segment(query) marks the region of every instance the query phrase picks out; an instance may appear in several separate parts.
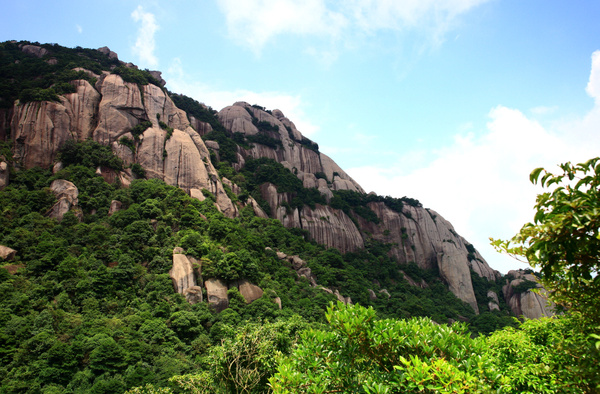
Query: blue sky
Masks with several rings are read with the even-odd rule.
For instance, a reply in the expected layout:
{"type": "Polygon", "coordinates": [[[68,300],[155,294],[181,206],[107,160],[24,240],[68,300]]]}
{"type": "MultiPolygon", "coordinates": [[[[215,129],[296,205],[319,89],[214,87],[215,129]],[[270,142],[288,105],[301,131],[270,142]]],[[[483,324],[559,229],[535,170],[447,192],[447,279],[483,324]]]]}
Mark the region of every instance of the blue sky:
{"type": "Polygon", "coordinates": [[[417,199],[453,223],[457,231],[475,245],[491,265],[502,272],[525,266],[492,251],[487,237],[508,238],[530,219],[537,189],[528,183],[528,173],[537,166],[553,167],[564,161],[582,161],[600,154],[600,51],[600,1],[435,0],[255,0],[87,1],[21,1],[4,3],[0,40],[27,40],[93,48],[108,46],[123,60],[163,72],[169,90],[186,94],[218,110],[240,99],[272,109],[278,108],[369,191],[397,197],[408,196],[417,199]]]}

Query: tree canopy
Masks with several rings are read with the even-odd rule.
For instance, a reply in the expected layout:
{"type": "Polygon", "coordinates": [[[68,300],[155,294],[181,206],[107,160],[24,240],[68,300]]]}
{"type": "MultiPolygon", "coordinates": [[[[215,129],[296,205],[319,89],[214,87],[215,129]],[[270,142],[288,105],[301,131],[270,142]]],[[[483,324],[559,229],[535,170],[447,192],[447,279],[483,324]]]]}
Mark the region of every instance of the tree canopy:
{"type": "Polygon", "coordinates": [[[524,257],[532,267],[541,269],[541,282],[551,292],[552,300],[568,309],[580,311],[595,324],[600,324],[600,278],[598,274],[600,266],[600,158],[594,158],[585,162],[574,165],[569,162],[559,165],[561,172],[553,173],[541,168],[534,169],[529,178],[533,184],[539,184],[547,190],[537,196],[533,221],[524,225],[514,237],[507,241],[492,240],[493,245],[500,251],[517,258],[524,257]]]}

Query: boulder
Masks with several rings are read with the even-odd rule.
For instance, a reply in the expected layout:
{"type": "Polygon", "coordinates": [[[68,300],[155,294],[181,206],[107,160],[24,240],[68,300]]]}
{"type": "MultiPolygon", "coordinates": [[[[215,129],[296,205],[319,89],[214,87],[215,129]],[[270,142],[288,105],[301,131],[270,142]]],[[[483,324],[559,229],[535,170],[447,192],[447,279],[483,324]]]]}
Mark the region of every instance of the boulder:
{"type": "Polygon", "coordinates": [[[33,45],[22,45],[21,50],[25,53],[36,57],[41,58],[49,53],[50,52],[46,49],[39,46],[33,45]]]}
{"type": "Polygon", "coordinates": [[[111,59],[118,59],[118,55],[114,52],[110,50],[107,46],[103,46],[105,47],[98,48],[97,50],[102,53],[106,55],[111,59]]]}
{"type": "Polygon", "coordinates": [[[1,245],[0,246],[0,258],[4,260],[13,260],[17,252],[17,251],[11,248],[1,245]]]}
{"type": "Polygon", "coordinates": [[[281,310],[282,308],[282,302],[280,297],[275,297],[273,301],[277,304],[279,309],[281,310]]]}
{"type": "Polygon", "coordinates": [[[292,256],[289,256],[288,259],[292,265],[293,269],[297,271],[302,268],[306,266],[306,262],[296,255],[292,256]]]}
{"type": "Polygon", "coordinates": [[[193,188],[191,189],[190,190],[190,195],[191,197],[199,200],[200,201],[204,201],[206,198],[200,189],[193,188]]]}
{"type": "Polygon", "coordinates": [[[64,168],[64,166],[62,162],[56,162],[52,168],[52,173],[55,174],[56,174],[64,168]]]}
{"type": "Polygon", "coordinates": [[[239,281],[238,286],[239,291],[246,301],[249,304],[263,296],[263,291],[260,287],[253,284],[244,279],[244,280],[239,281]]]}
{"type": "Polygon", "coordinates": [[[298,276],[306,278],[313,287],[318,285],[317,284],[317,280],[316,276],[312,273],[311,269],[307,267],[303,267],[296,271],[298,276]]]}
{"type": "Polygon", "coordinates": [[[9,182],[9,167],[7,162],[1,161],[0,164],[0,190],[4,189],[7,186],[9,182]]]}
{"type": "Polygon", "coordinates": [[[261,218],[267,218],[269,217],[254,198],[250,196],[247,197],[246,205],[250,205],[254,211],[255,215],[261,218]]]}
{"type": "Polygon", "coordinates": [[[225,309],[229,306],[227,291],[228,289],[224,282],[218,279],[207,279],[204,284],[207,291],[207,296],[208,302],[218,313],[225,309]]]}
{"type": "Polygon", "coordinates": [[[188,302],[189,303],[193,305],[202,302],[203,300],[202,288],[198,286],[191,286],[184,291],[183,294],[188,302]]]}
{"type": "Polygon", "coordinates": [[[173,264],[172,269],[168,272],[173,282],[173,285],[176,292],[182,294],[189,288],[196,286],[196,282],[192,263],[184,254],[178,253],[174,249],[173,258],[173,264]]]}
{"type": "Polygon", "coordinates": [[[108,215],[109,216],[113,215],[114,213],[122,209],[122,204],[120,201],[116,200],[112,200],[110,206],[109,210],[108,215]]]}
{"type": "Polygon", "coordinates": [[[50,217],[61,221],[64,215],[73,207],[77,206],[78,202],[78,189],[72,182],[61,179],[57,179],[52,182],[49,189],[55,194],[57,201],[47,214],[50,217]]]}

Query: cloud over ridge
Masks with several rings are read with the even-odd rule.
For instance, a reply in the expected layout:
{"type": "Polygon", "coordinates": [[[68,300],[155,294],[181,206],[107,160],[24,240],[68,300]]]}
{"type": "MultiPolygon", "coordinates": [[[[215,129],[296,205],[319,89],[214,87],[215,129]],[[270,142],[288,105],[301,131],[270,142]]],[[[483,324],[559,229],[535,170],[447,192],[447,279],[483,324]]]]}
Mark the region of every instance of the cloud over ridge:
{"type": "Polygon", "coordinates": [[[137,34],[136,41],[132,48],[133,53],[137,56],[144,65],[153,66],[158,65],[158,59],[154,54],[156,45],[154,36],[159,27],[156,21],[154,14],[144,11],[143,7],[140,5],[132,12],[131,17],[135,22],[140,24],[137,34]]]}

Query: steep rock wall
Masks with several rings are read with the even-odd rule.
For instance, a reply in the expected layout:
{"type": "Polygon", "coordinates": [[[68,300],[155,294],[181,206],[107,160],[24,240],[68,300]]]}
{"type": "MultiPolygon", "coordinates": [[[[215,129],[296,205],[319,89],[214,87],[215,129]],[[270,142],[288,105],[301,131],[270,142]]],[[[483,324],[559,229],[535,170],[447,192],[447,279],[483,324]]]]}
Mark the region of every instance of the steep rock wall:
{"type": "Polygon", "coordinates": [[[452,225],[442,217],[434,211],[405,204],[401,213],[394,211],[381,202],[374,202],[367,204],[380,220],[380,224],[372,223],[358,216],[361,231],[370,233],[375,240],[393,244],[390,255],[402,263],[414,262],[422,268],[427,269],[437,269],[449,288],[457,297],[471,305],[477,313],[478,308],[473,289],[469,268],[473,265],[479,268],[494,280],[499,273],[493,271],[477,253],[471,257],[482,259],[474,263],[469,262],[469,251],[465,240],[456,234],[452,225]]]}
{"type": "MultiPolygon", "coordinates": [[[[55,163],[58,150],[68,139],[83,140],[92,137],[95,141],[111,146],[113,150],[124,162],[126,166],[136,162],[144,166],[148,177],[162,179],[168,184],[180,187],[188,192],[192,189],[207,189],[215,195],[219,209],[229,217],[235,217],[238,211],[225,192],[216,170],[210,161],[210,154],[201,137],[191,125],[185,112],[177,108],[161,88],[151,84],[140,87],[136,84],[125,82],[119,75],[104,73],[98,80],[94,88],[85,80],[72,81],[77,91],[60,97],[60,102],[32,102],[21,105],[17,102],[13,109],[11,124],[14,157],[26,168],[37,166],[48,168],[55,163]],[[123,137],[134,140],[131,130],[142,121],[149,121],[153,124],[139,137],[135,151],[118,142],[123,137]],[[163,126],[174,129],[170,135],[163,126]]],[[[196,126],[203,126],[202,122],[195,121],[196,126]]]]}
{"type": "Polygon", "coordinates": [[[53,165],[57,150],[66,140],[76,138],[71,131],[71,120],[67,108],[67,100],[62,98],[60,103],[56,102],[31,102],[15,106],[11,126],[11,136],[13,143],[13,156],[16,161],[25,168],[30,168],[36,166],[47,168],[53,165]]]}
{"type": "Polygon", "coordinates": [[[296,128],[293,122],[286,118],[280,110],[274,110],[270,113],[261,109],[252,106],[244,102],[236,102],[232,106],[226,107],[218,113],[219,119],[228,131],[234,133],[238,132],[250,136],[258,134],[259,130],[253,122],[265,122],[274,127],[278,128],[278,131],[262,132],[274,139],[281,141],[281,146],[275,149],[258,143],[253,143],[251,149],[240,149],[242,157],[262,158],[268,158],[278,161],[298,175],[301,180],[305,173],[313,174],[325,172],[333,190],[347,189],[361,192],[365,192],[354,180],[327,156],[307,147],[314,142],[305,138],[296,128]]]}
{"type": "Polygon", "coordinates": [[[281,221],[284,226],[289,228],[293,227],[300,228],[307,230],[315,241],[331,247],[335,247],[344,253],[357,250],[364,247],[363,237],[358,229],[352,221],[343,211],[319,204],[313,209],[306,205],[299,209],[295,208],[288,210],[282,205],[284,202],[289,203],[292,199],[290,193],[278,193],[275,185],[268,183],[262,185],[261,190],[262,197],[268,202],[271,207],[271,217],[275,218],[281,221]]]}

